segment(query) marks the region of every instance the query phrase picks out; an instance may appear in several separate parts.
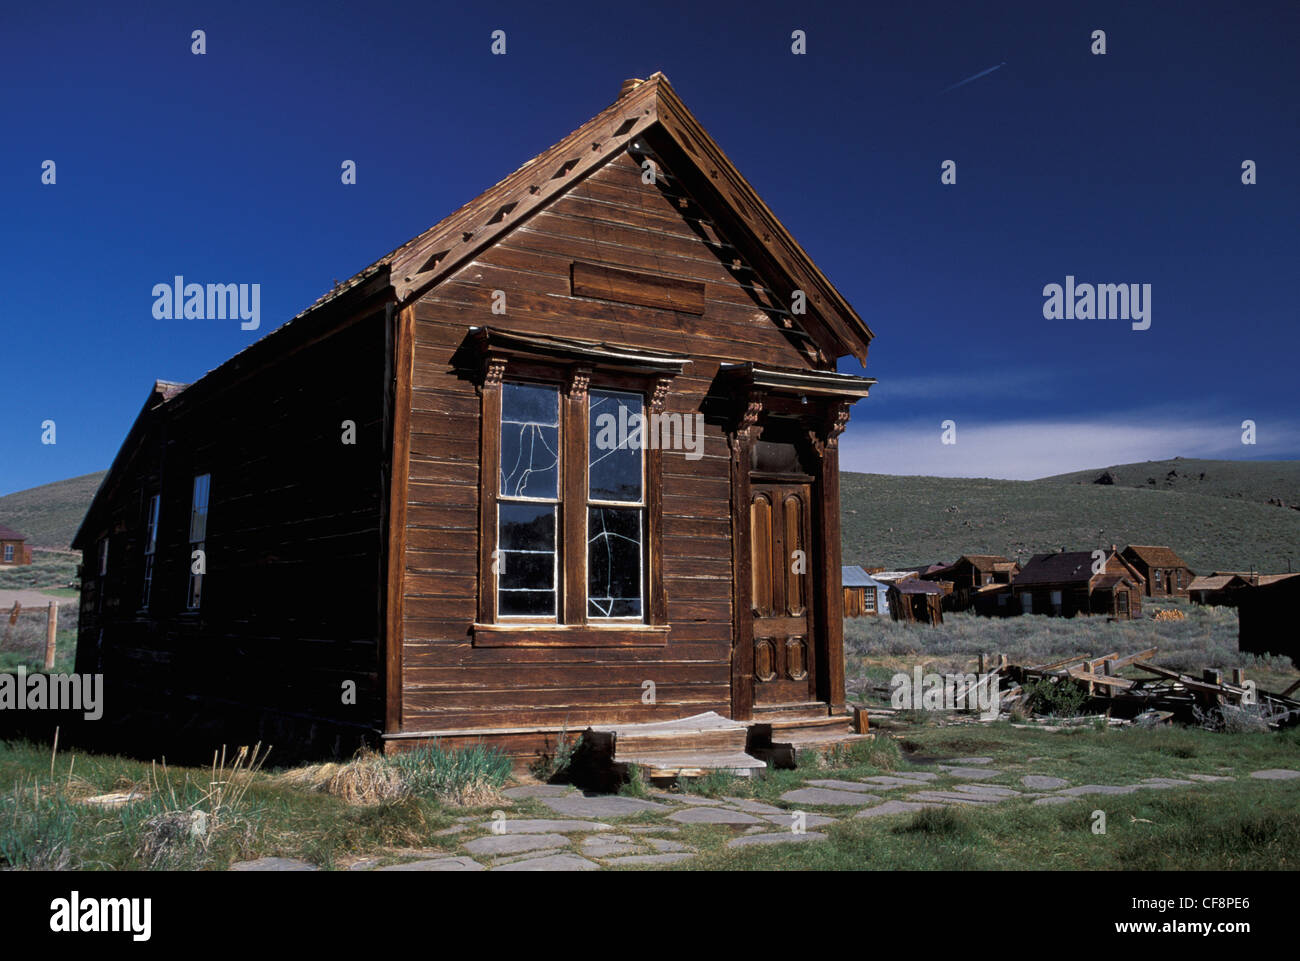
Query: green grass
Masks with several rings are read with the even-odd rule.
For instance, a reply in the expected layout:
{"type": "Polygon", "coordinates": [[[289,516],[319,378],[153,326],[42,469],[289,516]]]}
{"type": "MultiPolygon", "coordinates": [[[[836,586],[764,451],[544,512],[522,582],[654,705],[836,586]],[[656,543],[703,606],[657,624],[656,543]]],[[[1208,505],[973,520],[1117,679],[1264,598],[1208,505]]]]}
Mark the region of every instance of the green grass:
{"type": "Polygon", "coordinates": [[[80,561],[80,555],[59,551],[33,549],[31,564],[12,567],[0,568],[0,589],[38,589],[57,596],[75,598],[79,597],[79,591],[67,587],[77,581],[77,567],[80,561]]]}
{"type": "MultiPolygon", "coordinates": [[[[1131,543],[1171,545],[1197,573],[1251,568],[1287,572],[1289,563],[1300,570],[1300,512],[1254,500],[1171,489],[1144,489],[1042,480],[1030,481],[893,476],[845,472],[841,475],[843,563],[897,567],[952,560],[964,553],[996,553],[1026,561],[1031,554],[1061,549],[1083,550],[1131,543]]],[[[1255,464],[1232,464],[1233,469],[1248,472],[1255,464]]]]}
{"type": "Polygon", "coordinates": [[[67,548],[76,532],[95,493],[106,472],[100,471],[0,496],[0,522],[27,536],[27,546],[67,548]]]}
{"type": "MultiPolygon", "coordinates": [[[[839,823],[812,829],[828,834],[828,842],[727,849],[732,834],[720,830],[683,832],[682,839],[701,847],[701,855],[675,867],[686,870],[996,870],[1032,868],[1062,870],[1287,870],[1300,865],[1300,781],[1269,782],[1247,778],[1248,771],[1271,767],[1295,767],[1300,730],[1279,734],[1226,735],[1191,729],[1080,731],[1054,734],[994,725],[920,729],[903,740],[905,768],[924,769],[905,760],[987,754],[1001,775],[986,783],[1018,787],[1024,773],[1060,775],[1075,783],[1129,784],[1147,777],[1232,773],[1239,780],[1176,790],[1144,790],[1130,795],[1082,797],[1063,805],[1033,806],[1028,799],[1016,799],[987,807],[929,809],[866,820],[855,819],[843,808],[814,809],[839,817],[839,823]],[[1093,834],[1093,811],[1105,811],[1107,834],[1093,834]]],[[[862,766],[802,776],[858,778],[867,768],[862,766]]],[[[938,790],[954,782],[945,775],[931,784],[938,790]]]]}

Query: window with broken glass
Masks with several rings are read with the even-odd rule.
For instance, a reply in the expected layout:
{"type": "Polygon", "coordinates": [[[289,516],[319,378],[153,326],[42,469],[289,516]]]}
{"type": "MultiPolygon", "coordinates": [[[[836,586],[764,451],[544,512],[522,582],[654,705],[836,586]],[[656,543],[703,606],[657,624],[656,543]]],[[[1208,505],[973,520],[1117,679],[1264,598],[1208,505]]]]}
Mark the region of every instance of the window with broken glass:
{"type": "Polygon", "coordinates": [[[643,613],[645,505],[644,460],[644,402],[640,394],[593,389],[589,394],[588,488],[587,500],[587,618],[641,620],[643,613]]]}
{"type": "Polygon", "coordinates": [[[640,623],[645,621],[647,515],[645,446],[642,442],[646,401],[640,393],[602,389],[585,394],[586,431],[558,386],[536,383],[504,382],[501,389],[499,480],[497,493],[496,610],[497,620],[562,624],[576,609],[593,623],[640,623]],[[565,567],[585,563],[585,578],[569,581],[569,588],[586,594],[565,604],[565,567]],[[577,512],[586,525],[575,528],[565,521],[566,512],[577,512]],[[566,526],[575,542],[566,543],[566,526]],[[578,432],[566,440],[565,429],[578,432]]]}
{"type": "Polygon", "coordinates": [[[555,386],[506,382],[502,387],[498,508],[498,550],[495,562],[497,577],[497,615],[502,618],[555,619],[558,611],[559,552],[557,539],[560,503],[560,392],[555,386]]]}

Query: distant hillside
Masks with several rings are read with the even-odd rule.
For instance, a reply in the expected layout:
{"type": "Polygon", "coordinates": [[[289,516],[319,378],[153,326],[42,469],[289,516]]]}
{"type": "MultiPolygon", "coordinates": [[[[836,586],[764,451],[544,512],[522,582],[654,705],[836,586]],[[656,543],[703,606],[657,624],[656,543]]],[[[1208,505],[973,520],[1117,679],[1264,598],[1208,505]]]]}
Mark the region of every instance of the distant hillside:
{"type": "Polygon", "coordinates": [[[1170,460],[1126,464],[1041,478],[1037,483],[1112,484],[1124,487],[1171,491],[1260,502],[1280,501],[1287,505],[1300,505],[1300,461],[1236,461],[1175,458],[1170,460]]]}
{"type": "MultiPolygon", "coordinates": [[[[1108,468],[1125,482],[1109,486],[1091,483],[1104,469],[1031,481],[889,476],[846,472],[842,474],[843,562],[903,566],[953,559],[963,553],[997,553],[1025,558],[1036,552],[1136,543],[1169,544],[1197,571],[1256,568],[1267,571],[1286,571],[1288,562],[1300,570],[1300,511],[1267,504],[1269,497],[1300,503],[1300,463],[1175,460],[1108,468]],[[1160,469],[1177,472],[1173,489],[1144,485],[1160,469]]],[[[27,534],[34,546],[67,547],[103,477],[102,471],[0,497],[0,521],[27,534]]]]}
{"type": "MultiPolygon", "coordinates": [[[[1235,569],[1288,570],[1288,556],[1295,569],[1300,569],[1300,512],[1243,498],[1249,489],[1249,472],[1243,472],[1242,498],[1168,490],[1060,482],[887,476],[844,472],[842,476],[843,562],[901,566],[951,560],[964,553],[996,553],[1024,559],[1036,552],[1128,544],[1166,544],[1176,549],[1194,570],[1235,569]]],[[[1173,461],[1182,476],[1184,464],[1212,464],[1218,477],[1224,462],[1173,461]]],[[[1101,469],[1072,476],[1099,475],[1101,469]]]]}
{"type": "Polygon", "coordinates": [[[39,547],[68,548],[106,472],[97,472],[5,495],[0,497],[0,522],[28,536],[28,546],[39,547]]]}

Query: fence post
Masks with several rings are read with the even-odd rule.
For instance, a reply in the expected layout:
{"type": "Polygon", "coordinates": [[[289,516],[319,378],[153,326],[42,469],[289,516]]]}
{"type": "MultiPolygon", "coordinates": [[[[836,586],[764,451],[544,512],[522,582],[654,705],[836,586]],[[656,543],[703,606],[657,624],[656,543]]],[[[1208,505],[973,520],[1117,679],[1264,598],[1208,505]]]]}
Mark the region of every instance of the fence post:
{"type": "Polygon", "coordinates": [[[56,653],[56,640],[58,613],[58,605],[56,601],[50,601],[48,606],[46,647],[45,656],[45,667],[47,671],[53,670],[56,653]]]}

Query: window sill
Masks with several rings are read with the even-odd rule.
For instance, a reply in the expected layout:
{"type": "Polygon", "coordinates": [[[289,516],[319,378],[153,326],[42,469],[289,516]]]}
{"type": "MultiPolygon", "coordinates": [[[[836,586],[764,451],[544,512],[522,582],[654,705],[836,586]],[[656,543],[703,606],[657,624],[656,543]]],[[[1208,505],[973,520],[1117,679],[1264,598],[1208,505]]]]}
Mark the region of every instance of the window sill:
{"type": "Polygon", "coordinates": [[[602,648],[665,647],[669,631],[668,625],[614,625],[606,626],[580,625],[532,625],[505,623],[491,624],[476,624],[472,626],[473,646],[478,647],[602,648]]]}

